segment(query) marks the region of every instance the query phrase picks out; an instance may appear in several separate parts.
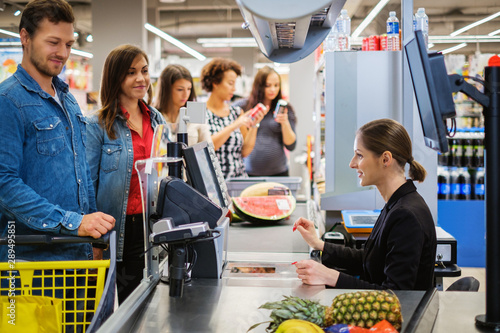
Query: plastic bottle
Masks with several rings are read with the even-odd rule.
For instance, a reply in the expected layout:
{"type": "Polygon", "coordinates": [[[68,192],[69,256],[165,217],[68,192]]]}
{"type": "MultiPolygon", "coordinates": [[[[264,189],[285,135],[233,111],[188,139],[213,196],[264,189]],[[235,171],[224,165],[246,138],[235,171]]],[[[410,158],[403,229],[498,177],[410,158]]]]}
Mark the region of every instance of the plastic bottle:
{"type": "Polygon", "coordinates": [[[458,182],[460,185],[460,193],[458,197],[458,199],[463,200],[470,200],[471,198],[471,177],[469,173],[468,168],[464,167],[462,167],[458,169],[459,176],[458,177],[458,182]]]}
{"type": "Polygon", "coordinates": [[[459,181],[459,175],[458,168],[455,166],[451,167],[450,168],[450,199],[453,200],[458,200],[460,197],[460,193],[461,187],[459,181]]]}
{"type": "Polygon", "coordinates": [[[428,35],[429,31],[428,24],[428,17],[425,12],[425,8],[418,8],[417,12],[414,17],[415,17],[414,31],[415,30],[421,30],[425,41],[426,48],[428,48],[428,35]]]}
{"type": "Polygon", "coordinates": [[[475,180],[474,191],[474,198],[477,200],[484,200],[485,196],[485,170],[482,166],[477,169],[475,180]]]}
{"type": "Polygon", "coordinates": [[[462,166],[462,158],[463,154],[462,139],[458,137],[460,136],[458,135],[457,135],[451,139],[450,152],[451,166],[460,167],[462,166]]]}
{"type": "Polygon", "coordinates": [[[350,44],[351,24],[351,20],[348,14],[346,9],[342,9],[340,15],[336,20],[337,38],[337,46],[336,51],[350,51],[350,44]]]}
{"type": "Polygon", "coordinates": [[[331,52],[335,51],[337,43],[337,34],[336,23],[330,30],[330,31],[326,38],[325,37],[323,48],[324,52],[331,52]]]}
{"type": "Polygon", "coordinates": [[[450,149],[450,147],[446,153],[444,153],[438,152],[438,165],[441,166],[447,166],[449,165],[450,149]]]}
{"type": "Polygon", "coordinates": [[[448,167],[444,166],[438,166],[437,172],[438,188],[438,199],[444,200],[448,200],[450,197],[450,175],[448,169],[448,167]]]}
{"type": "Polygon", "coordinates": [[[483,141],[484,135],[480,132],[475,135],[475,137],[473,140],[473,161],[474,159],[473,165],[476,167],[484,167],[484,139],[483,141]]]}
{"type": "Polygon", "coordinates": [[[463,149],[462,150],[463,154],[462,159],[462,166],[467,167],[473,167],[474,162],[473,159],[474,147],[472,135],[470,132],[466,132],[465,134],[464,132],[464,137],[462,140],[463,149]]]}
{"type": "Polygon", "coordinates": [[[448,164],[446,165],[451,166],[452,166],[453,159],[452,152],[453,154],[452,148],[453,138],[447,137],[448,143],[448,164]]]}
{"type": "Polygon", "coordinates": [[[399,35],[399,21],[396,16],[396,12],[392,10],[389,14],[389,17],[386,23],[387,31],[387,50],[390,51],[396,51],[400,50],[399,35]]]}

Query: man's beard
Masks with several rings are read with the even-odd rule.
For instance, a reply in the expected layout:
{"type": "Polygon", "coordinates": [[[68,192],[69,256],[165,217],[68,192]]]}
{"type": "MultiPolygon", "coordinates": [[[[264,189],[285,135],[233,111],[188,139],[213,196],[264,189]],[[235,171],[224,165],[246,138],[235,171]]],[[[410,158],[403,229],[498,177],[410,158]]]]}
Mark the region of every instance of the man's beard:
{"type": "MultiPolygon", "coordinates": [[[[32,44],[31,46],[30,59],[31,62],[38,71],[43,74],[47,76],[54,77],[58,75],[59,75],[62,70],[63,66],[62,65],[60,69],[51,69],[48,65],[47,63],[43,63],[40,58],[36,52],[34,52],[34,48],[32,44]]],[[[58,58],[62,61],[64,61],[62,59],[58,58]]]]}

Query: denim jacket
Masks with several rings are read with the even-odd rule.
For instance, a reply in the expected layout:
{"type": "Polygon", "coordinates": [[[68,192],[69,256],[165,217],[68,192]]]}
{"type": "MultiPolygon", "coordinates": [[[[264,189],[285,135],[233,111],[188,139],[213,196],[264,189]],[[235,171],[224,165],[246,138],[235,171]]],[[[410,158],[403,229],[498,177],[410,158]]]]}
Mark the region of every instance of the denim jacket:
{"type": "MultiPolygon", "coordinates": [[[[90,166],[92,179],[96,194],[96,199],[98,210],[111,215],[116,219],[115,228],[117,236],[117,260],[122,262],[124,244],[125,224],[129,188],[132,174],[133,162],[133,146],[131,132],[122,116],[117,116],[113,126],[117,139],[111,140],[102,126],[99,124],[97,114],[89,118],[87,153],[87,158],[90,166]]],[[[152,107],[148,106],[151,112],[151,124],[154,130],[157,125],[166,123],[161,113],[152,107]]]]}
{"type": "MultiPolygon", "coordinates": [[[[86,122],[74,97],[69,93],[67,85],[56,76],[52,81],[62,105],[42,89],[39,85],[19,64],[17,71],[0,85],[0,132],[2,140],[0,147],[0,230],[3,236],[14,235],[77,235],[83,214],[91,213],[96,211],[95,195],[85,154],[86,122]]],[[[7,245],[0,246],[0,262],[11,258],[27,260],[83,260],[92,259],[92,249],[90,244],[57,244],[49,246],[15,246],[13,253],[7,245]]]]}

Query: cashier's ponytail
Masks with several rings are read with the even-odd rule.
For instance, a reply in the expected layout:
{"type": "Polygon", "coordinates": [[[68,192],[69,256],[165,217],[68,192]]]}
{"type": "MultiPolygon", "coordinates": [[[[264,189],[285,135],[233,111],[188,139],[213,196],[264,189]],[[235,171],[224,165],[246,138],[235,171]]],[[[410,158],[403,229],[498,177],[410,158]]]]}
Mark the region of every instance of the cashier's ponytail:
{"type": "Polygon", "coordinates": [[[415,180],[421,182],[425,179],[426,175],[426,171],[424,167],[418,162],[411,158],[412,159],[408,162],[409,164],[409,175],[412,180],[415,180]]]}
{"type": "Polygon", "coordinates": [[[405,128],[399,123],[391,119],[379,119],[370,122],[359,128],[356,134],[361,138],[364,146],[378,156],[382,155],[384,152],[389,151],[400,167],[404,169],[407,162],[409,165],[409,175],[412,180],[422,182],[426,176],[426,170],[421,164],[414,160],[412,153],[412,142],[405,128]]]}

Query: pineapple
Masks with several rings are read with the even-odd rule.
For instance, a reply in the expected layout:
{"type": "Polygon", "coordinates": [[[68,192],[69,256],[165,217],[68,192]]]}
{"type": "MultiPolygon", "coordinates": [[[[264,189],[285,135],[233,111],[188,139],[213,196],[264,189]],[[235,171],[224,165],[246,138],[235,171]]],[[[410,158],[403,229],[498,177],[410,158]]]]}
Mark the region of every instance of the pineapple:
{"type": "Polygon", "coordinates": [[[290,319],[299,319],[308,321],[322,327],[327,327],[335,324],[342,323],[366,328],[370,328],[377,323],[385,319],[391,323],[396,330],[400,331],[402,322],[401,307],[397,296],[386,291],[359,291],[355,292],[342,294],[334,298],[331,307],[323,306],[317,301],[308,300],[290,296],[284,296],[284,300],[276,302],[270,302],[263,304],[260,308],[272,310],[270,317],[272,320],[267,329],[268,332],[275,332],[279,325],[283,322],[290,319]]]}

